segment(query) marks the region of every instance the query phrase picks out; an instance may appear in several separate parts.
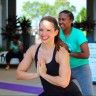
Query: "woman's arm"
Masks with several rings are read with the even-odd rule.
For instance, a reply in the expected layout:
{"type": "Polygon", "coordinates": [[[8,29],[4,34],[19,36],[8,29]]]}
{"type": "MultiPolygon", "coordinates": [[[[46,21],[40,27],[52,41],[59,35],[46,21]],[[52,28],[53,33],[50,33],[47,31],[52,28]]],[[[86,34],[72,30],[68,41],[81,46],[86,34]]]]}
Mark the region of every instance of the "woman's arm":
{"type": "Polygon", "coordinates": [[[60,65],[59,68],[59,75],[57,76],[52,76],[46,73],[47,70],[43,59],[42,61],[39,65],[38,63],[38,66],[39,73],[41,76],[42,77],[46,80],[52,84],[56,85],[57,86],[63,87],[63,88],[67,87],[70,81],[71,72],[69,62],[69,54],[62,46],[59,51],[60,52],[57,52],[56,56],[56,60],[59,64],[60,65]]]}
{"type": "Polygon", "coordinates": [[[86,42],[84,43],[80,46],[81,50],[81,52],[76,53],[74,52],[70,53],[70,56],[77,58],[89,58],[89,50],[88,43],[86,42]]]}
{"type": "Polygon", "coordinates": [[[28,80],[33,79],[39,76],[38,75],[37,73],[29,73],[27,72],[30,67],[32,63],[33,58],[34,59],[36,48],[37,50],[36,46],[31,46],[27,51],[25,54],[23,59],[20,63],[17,69],[16,74],[17,79],[21,79],[28,80]]]}

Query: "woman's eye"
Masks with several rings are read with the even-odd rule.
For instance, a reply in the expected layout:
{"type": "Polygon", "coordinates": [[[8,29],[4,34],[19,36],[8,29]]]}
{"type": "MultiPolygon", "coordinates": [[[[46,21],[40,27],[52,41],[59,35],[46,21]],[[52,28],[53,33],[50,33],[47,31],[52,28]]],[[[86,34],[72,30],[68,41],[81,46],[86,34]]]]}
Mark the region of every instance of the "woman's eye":
{"type": "Polygon", "coordinates": [[[62,18],[60,19],[59,17],[58,21],[62,21],[60,20],[64,21],[66,19],[62,18]]]}
{"type": "Polygon", "coordinates": [[[62,22],[63,21],[66,19],[62,18],[62,22]]]}
{"type": "Polygon", "coordinates": [[[49,29],[45,29],[47,30],[42,29],[39,29],[40,32],[44,31],[48,32],[52,30],[49,29]]]}
{"type": "Polygon", "coordinates": [[[43,29],[39,29],[39,31],[43,31],[43,29]]]}
{"type": "Polygon", "coordinates": [[[49,31],[51,30],[46,30],[49,31]]]}

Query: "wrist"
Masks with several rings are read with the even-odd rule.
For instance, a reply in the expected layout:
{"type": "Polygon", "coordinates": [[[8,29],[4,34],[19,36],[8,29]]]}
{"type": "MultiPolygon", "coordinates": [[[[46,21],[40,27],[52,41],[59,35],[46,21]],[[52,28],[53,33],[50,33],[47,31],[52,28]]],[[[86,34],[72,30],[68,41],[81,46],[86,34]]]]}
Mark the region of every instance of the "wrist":
{"type": "Polygon", "coordinates": [[[45,78],[47,74],[45,73],[41,73],[40,76],[44,78],[44,76],[45,78]]]}
{"type": "Polygon", "coordinates": [[[73,56],[73,54],[74,53],[70,52],[70,56],[73,56]]]}
{"type": "Polygon", "coordinates": [[[39,74],[37,73],[33,73],[33,77],[35,78],[39,77],[39,74]]]}

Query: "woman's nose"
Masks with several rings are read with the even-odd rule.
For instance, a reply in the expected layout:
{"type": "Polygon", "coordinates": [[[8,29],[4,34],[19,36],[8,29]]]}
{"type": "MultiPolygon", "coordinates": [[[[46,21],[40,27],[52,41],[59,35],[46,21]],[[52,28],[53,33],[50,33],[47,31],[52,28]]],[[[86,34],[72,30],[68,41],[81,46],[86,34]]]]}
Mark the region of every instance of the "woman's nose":
{"type": "Polygon", "coordinates": [[[41,34],[42,36],[46,34],[45,33],[47,32],[44,31],[40,32],[40,36],[41,34]]]}

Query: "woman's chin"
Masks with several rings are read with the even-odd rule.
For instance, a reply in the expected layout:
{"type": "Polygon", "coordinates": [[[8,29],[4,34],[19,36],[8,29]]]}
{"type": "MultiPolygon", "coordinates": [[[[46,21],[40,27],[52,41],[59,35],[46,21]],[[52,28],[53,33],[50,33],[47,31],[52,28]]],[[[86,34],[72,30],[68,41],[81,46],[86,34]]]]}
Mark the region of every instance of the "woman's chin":
{"type": "Polygon", "coordinates": [[[64,29],[64,26],[63,25],[59,26],[63,29],[64,29]]]}
{"type": "Polygon", "coordinates": [[[42,43],[46,43],[48,41],[46,40],[42,40],[42,43]]]}

